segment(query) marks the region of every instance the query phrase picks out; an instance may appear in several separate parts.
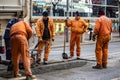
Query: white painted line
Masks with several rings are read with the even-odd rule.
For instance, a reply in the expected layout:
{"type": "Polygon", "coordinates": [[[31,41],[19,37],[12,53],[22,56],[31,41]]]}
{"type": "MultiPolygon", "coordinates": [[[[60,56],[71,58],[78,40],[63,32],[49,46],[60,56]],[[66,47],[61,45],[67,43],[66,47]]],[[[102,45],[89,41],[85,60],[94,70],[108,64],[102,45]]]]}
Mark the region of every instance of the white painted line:
{"type": "MultiPolygon", "coordinates": [[[[113,52],[108,54],[110,56],[117,54],[120,54],[120,52],[113,52]]],[[[91,58],[96,56],[94,55],[95,56],[92,55],[89,55],[85,56],[82,57],[86,58],[91,58]]]]}
{"type": "MultiPolygon", "coordinates": [[[[26,77],[24,76],[15,78],[7,79],[9,80],[26,80],[26,77]]],[[[31,79],[34,80],[39,80],[37,79],[31,79]]],[[[39,79],[42,80],[44,79],[39,79]]]]}

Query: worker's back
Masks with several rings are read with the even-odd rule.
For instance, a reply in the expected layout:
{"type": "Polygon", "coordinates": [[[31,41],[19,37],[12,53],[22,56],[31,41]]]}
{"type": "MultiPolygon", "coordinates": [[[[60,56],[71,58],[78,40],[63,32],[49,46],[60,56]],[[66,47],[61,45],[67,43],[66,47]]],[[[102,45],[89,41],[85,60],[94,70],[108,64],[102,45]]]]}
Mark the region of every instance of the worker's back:
{"type": "Polygon", "coordinates": [[[32,34],[32,30],[30,26],[29,25],[22,21],[19,22],[13,25],[10,31],[10,36],[14,35],[15,34],[22,34],[26,36],[28,38],[30,38],[32,34]]]}
{"type": "Polygon", "coordinates": [[[108,18],[105,16],[101,16],[98,20],[100,25],[98,26],[100,26],[99,31],[99,35],[106,35],[111,33],[112,29],[112,21],[108,18]]]}

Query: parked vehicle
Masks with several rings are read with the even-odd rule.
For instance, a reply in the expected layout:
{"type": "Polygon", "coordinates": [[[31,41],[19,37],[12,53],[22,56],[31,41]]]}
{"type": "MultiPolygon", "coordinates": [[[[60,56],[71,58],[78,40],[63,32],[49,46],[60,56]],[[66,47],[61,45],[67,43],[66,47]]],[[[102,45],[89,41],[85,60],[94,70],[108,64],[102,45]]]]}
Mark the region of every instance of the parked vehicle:
{"type": "Polygon", "coordinates": [[[17,16],[22,15],[24,16],[22,17],[26,17],[27,15],[27,7],[28,5],[27,4],[29,0],[0,0],[0,63],[2,59],[3,61],[5,57],[5,55],[4,57],[5,53],[4,41],[3,37],[6,26],[6,25],[10,19],[14,18],[16,14],[17,16]]]}

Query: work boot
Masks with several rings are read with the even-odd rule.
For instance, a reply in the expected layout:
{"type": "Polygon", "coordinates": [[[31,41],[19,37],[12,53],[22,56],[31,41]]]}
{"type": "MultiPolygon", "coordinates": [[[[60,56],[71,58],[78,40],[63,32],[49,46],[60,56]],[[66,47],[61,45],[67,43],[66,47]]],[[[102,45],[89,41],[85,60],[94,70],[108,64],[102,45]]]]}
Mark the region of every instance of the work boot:
{"type": "Polygon", "coordinates": [[[34,75],[27,75],[26,78],[26,80],[35,80],[36,78],[36,76],[34,75]]]}
{"type": "Polygon", "coordinates": [[[19,69],[24,69],[24,64],[23,63],[19,63],[19,69]]]}
{"type": "Polygon", "coordinates": [[[102,66],[103,68],[107,68],[107,67],[104,63],[102,66]]]}
{"type": "Polygon", "coordinates": [[[76,56],[78,57],[75,59],[79,60],[80,58],[80,56],[76,56]]]}
{"type": "Polygon", "coordinates": [[[38,64],[42,63],[41,62],[41,59],[39,59],[35,62],[38,64]]]}
{"type": "Polygon", "coordinates": [[[22,75],[23,74],[19,74],[15,75],[14,73],[14,77],[21,77],[22,75]]]}
{"type": "Polygon", "coordinates": [[[11,63],[9,66],[8,64],[7,71],[13,71],[13,67],[11,63]]]}
{"type": "Polygon", "coordinates": [[[94,69],[102,69],[102,66],[97,64],[98,65],[91,67],[94,69]]]}
{"type": "Polygon", "coordinates": [[[2,63],[2,59],[0,55],[0,63],[2,63]]]}
{"type": "Polygon", "coordinates": [[[12,61],[10,61],[7,68],[7,71],[12,71],[13,69],[12,61]]]}
{"type": "Polygon", "coordinates": [[[43,64],[46,65],[48,64],[48,61],[43,61],[43,64]]]}
{"type": "Polygon", "coordinates": [[[103,66],[103,68],[107,68],[107,66],[103,66]]]}

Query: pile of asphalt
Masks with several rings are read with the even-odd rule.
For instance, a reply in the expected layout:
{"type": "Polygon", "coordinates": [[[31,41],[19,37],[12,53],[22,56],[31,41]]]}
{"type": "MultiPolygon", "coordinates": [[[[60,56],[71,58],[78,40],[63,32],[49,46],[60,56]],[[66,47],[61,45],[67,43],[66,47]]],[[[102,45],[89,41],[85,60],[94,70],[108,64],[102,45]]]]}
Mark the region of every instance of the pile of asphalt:
{"type": "MultiPolygon", "coordinates": [[[[35,74],[40,74],[54,71],[59,70],[71,69],[72,68],[81,67],[87,64],[87,61],[83,60],[68,60],[64,61],[66,60],[62,60],[60,61],[52,61],[47,64],[48,65],[38,64],[40,65],[36,64],[35,64],[33,68],[30,69],[32,69],[32,73],[35,74]]],[[[5,64],[3,67],[3,64],[0,72],[0,78],[7,79],[14,77],[13,76],[12,71],[10,72],[7,71],[7,67],[5,64]]],[[[24,70],[20,70],[20,74],[21,72],[24,76],[24,70]]]]}
{"type": "Polygon", "coordinates": [[[50,72],[58,70],[62,70],[74,68],[79,67],[81,67],[87,64],[87,61],[79,60],[73,60],[69,61],[62,61],[54,62],[50,62],[46,65],[40,64],[42,65],[38,65],[33,68],[32,69],[33,74],[40,74],[48,72],[50,72]]]}

